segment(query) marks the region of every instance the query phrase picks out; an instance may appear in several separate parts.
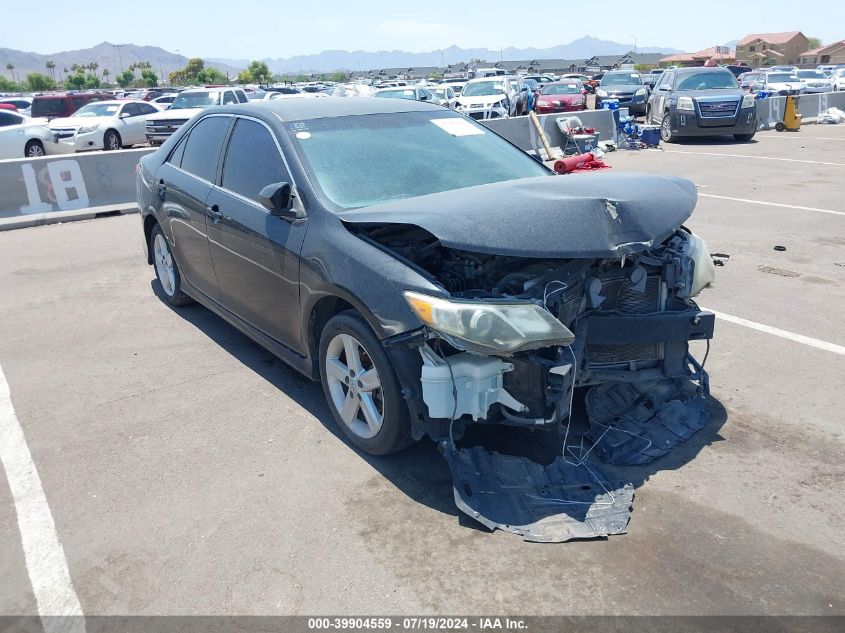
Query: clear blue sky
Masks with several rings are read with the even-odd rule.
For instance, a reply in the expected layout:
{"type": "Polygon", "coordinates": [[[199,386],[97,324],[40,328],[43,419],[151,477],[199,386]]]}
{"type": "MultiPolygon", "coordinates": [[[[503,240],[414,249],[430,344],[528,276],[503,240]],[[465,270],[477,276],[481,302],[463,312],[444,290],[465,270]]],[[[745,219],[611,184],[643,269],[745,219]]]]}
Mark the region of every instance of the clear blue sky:
{"type": "Polygon", "coordinates": [[[799,30],[826,43],[845,38],[845,4],[840,0],[803,4],[788,0],[711,0],[701,3],[685,0],[642,2],[607,0],[600,2],[561,0],[533,3],[462,0],[378,0],[366,2],[327,0],[269,2],[254,0],[200,2],[196,0],[151,0],[89,4],[55,0],[41,0],[35,10],[27,2],[5,2],[0,27],[0,46],[47,54],[71,49],[86,48],[103,41],[157,46],[191,56],[241,58],[286,57],[332,49],[429,51],[455,44],[462,47],[550,47],[585,35],[632,44],[635,36],[640,46],[667,46],[690,52],[743,37],[746,33],[799,30]]]}

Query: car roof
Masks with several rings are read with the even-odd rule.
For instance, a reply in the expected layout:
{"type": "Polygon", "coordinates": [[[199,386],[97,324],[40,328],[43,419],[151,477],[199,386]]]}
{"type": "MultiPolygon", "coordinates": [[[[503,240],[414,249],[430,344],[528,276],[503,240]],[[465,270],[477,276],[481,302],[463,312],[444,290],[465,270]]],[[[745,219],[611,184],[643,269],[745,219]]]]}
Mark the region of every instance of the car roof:
{"type": "Polygon", "coordinates": [[[267,101],[256,101],[214,109],[215,113],[265,115],[270,111],[281,119],[289,121],[364,115],[425,111],[436,113],[449,112],[441,106],[413,100],[399,99],[388,99],[373,97],[335,97],[320,99],[294,97],[289,99],[278,99],[267,101]]]}
{"type": "Polygon", "coordinates": [[[677,75],[685,75],[698,74],[703,72],[706,73],[727,73],[732,75],[731,71],[725,67],[690,67],[686,68],[682,68],[674,69],[677,75]]]}

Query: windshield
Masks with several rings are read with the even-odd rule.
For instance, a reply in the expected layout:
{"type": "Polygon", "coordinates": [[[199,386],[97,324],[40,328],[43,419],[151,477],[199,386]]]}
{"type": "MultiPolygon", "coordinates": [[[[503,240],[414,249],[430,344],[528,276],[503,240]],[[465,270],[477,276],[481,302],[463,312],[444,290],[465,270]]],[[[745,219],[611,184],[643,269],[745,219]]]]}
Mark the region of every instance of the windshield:
{"type": "Polygon", "coordinates": [[[447,89],[443,88],[435,88],[431,90],[435,95],[441,98],[448,98],[447,91],[447,89]]]}
{"type": "Polygon", "coordinates": [[[566,84],[546,84],[542,90],[542,94],[547,95],[555,95],[578,94],[581,92],[581,87],[579,83],[570,83],[566,84]]]}
{"type": "Polygon", "coordinates": [[[642,85],[642,80],[640,75],[635,73],[617,73],[615,74],[605,74],[600,83],[603,86],[635,85],[642,85]]]}
{"type": "Polygon", "coordinates": [[[676,90],[682,91],[691,90],[726,89],[737,88],[737,81],[732,73],[727,72],[704,72],[680,77],[677,83],[676,90]]]}
{"type": "Polygon", "coordinates": [[[170,110],[200,108],[215,105],[218,103],[219,92],[208,92],[202,92],[180,93],[176,98],[170,108],[170,110]]]}
{"type": "Polygon", "coordinates": [[[825,79],[826,75],[821,71],[809,70],[798,71],[798,77],[801,79],[825,79]]]}
{"type": "Polygon", "coordinates": [[[505,91],[505,84],[500,80],[492,80],[488,81],[472,82],[466,84],[462,92],[462,96],[490,96],[502,93],[505,91]]]}
{"type": "Polygon", "coordinates": [[[415,91],[411,89],[398,89],[396,90],[381,90],[374,95],[378,97],[404,99],[415,100],[415,91]]]}
{"type": "Polygon", "coordinates": [[[548,171],[525,153],[473,121],[445,111],[443,113],[415,112],[363,115],[288,122],[286,127],[312,181],[329,201],[342,210],[495,182],[547,175],[548,171]]]}
{"type": "Polygon", "coordinates": [[[801,81],[797,75],[788,73],[767,73],[767,79],[768,83],[777,83],[792,82],[796,82],[801,81]]]}
{"type": "Polygon", "coordinates": [[[86,105],[73,114],[74,117],[105,117],[117,115],[116,114],[119,108],[118,104],[93,103],[86,105]]]}

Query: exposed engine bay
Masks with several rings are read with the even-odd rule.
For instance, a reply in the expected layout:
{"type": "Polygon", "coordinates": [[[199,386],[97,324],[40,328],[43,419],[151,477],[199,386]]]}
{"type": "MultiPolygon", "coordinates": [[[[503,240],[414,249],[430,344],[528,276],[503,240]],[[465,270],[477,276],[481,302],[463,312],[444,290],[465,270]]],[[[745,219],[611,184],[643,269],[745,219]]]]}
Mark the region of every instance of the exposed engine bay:
{"type": "Polygon", "coordinates": [[[714,263],[703,241],[682,226],[659,244],[610,258],[541,259],[469,252],[447,247],[428,231],[410,224],[360,224],[353,229],[362,237],[406,262],[443,289],[449,299],[406,293],[406,299],[427,327],[412,344],[419,356],[423,420],[417,422],[416,434],[428,433],[439,444],[453,471],[456,501],[461,509],[485,524],[521,534],[525,539],[550,541],[618,533],[625,529],[633,491],[622,482],[601,483],[590,457],[616,465],[644,464],[659,457],[706,425],[708,384],[705,368],[689,353],[689,341],[713,338],[714,315],[700,309],[692,298],[714,280],[714,263]],[[557,462],[528,477],[510,456],[470,449],[457,450],[455,443],[471,423],[499,424],[557,431],[564,436],[564,453],[557,462]],[[585,397],[590,429],[577,446],[567,444],[576,388],[589,387],[585,397]],[[549,496],[549,490],[570,491],[573,469],[582,473],[574,480],[599,482],[603,490],[579,500],[549,496]],[[561,521],[561,506],[585,506],[585,514],[575,521],[561,521]],[[511,508],[498,521],[496,508],[511,508]],[[522,491],[526,480],[542,483],[522,491]],[[481,486],[486,494],[472,494],[481,486]],[[613,517],[603,523],[597,516],[613,517]]]}

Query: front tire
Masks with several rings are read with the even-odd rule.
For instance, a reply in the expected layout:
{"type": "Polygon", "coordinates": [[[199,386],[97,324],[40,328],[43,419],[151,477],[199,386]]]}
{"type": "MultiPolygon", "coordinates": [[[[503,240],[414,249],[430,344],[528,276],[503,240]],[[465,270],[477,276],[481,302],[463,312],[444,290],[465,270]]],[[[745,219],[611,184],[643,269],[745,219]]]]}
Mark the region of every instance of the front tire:
{"type": "Polygon", "coordinates": [[[120,136],[117,131],[111,130],[107,130],[104,135],[103,146],[105,151],[112,151],[121,149],[121,140],[120,136]]]}
{"type": "Polygon", "coordinates": [[[747,142],[751,141],[754,137],[755,135],[756,134],[753,133],[749,134],[737,134],[733,135],[735,140],[739,142],[747,142]]]}
{"type": "Polygon", "coordinates": [[[152,255],[158,281],[167,300],[172,306],[182,306],[194,302],[191,298],[181,290],[181,275],[177,264],[173,256],[168,242],[160,226],[156,224],[153,228],[150,235],[150,251],[152,255]]]}
{"type": "Polygon", "coordinates": [[[327,403],[337,424],[353,444],[371,455],[385,455],[397,452],[412,443],[409,413],[387,354],[367,323],[356,311],[345,311],[330,319],[321,333],[319,351],[320,377],[327,403]]]}
{"type": "Polygon", "coordinates": [[[45,156],[45,151],[42,142],[38,140],[33,139],[26,143],[24,155],[28,158],[32,158],[45,156]]]}
{"type": "Polygon", "coordinates": [[[664,115],[660,125],[660,133],[662,141],[666,143],[675,143],[677,139],[676,135],[672,132],[671,125],[671,117],[668,111],[664,115]]]}

